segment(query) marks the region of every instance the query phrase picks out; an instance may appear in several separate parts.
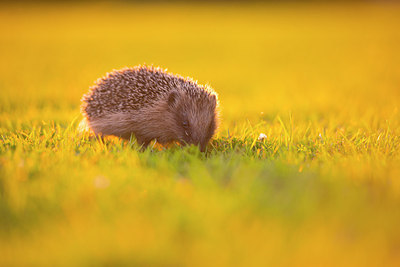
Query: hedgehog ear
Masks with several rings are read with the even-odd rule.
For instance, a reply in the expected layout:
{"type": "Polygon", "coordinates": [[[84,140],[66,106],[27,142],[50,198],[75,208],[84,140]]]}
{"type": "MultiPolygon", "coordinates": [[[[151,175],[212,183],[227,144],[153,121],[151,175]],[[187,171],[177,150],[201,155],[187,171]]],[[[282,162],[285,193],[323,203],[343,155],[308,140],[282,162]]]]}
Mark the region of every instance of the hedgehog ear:
{"type": "Polygon", "coordinates": [[[176,104],[178,100],[178,93],[175,91],[171,91],[168,97],[168,104],[170,107],[174,107],[176,104]]]}

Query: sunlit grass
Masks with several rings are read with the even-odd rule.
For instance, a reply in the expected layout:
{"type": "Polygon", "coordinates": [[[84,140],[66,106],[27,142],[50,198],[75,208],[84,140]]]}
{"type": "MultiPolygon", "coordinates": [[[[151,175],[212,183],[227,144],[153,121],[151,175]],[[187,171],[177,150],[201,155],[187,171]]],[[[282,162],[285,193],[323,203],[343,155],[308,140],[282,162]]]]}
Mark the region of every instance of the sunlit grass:
{"type": "Polygon", "coordinates": [[[400,99],[399,7],[395,5],[252,5],[248,6],[202,5],[100,5],[6,6],[0,7],[0,23],[7,26],[0,37],[0,206],[0,265],[38,265],[237,266],[396,266],[400,264],[400,198],[400,117],[398,106],[400,99]],[[78,132],[80,98],[91,83],[110,69],[145,63],[168,67],[170,71],[195,77],[202,83],[210,83],[220,95],[222,114],[220,131],[203,154],[195,148],[172,145],[166,148],[153,144],[142,153],[134,140],[126,142],[114,137],[99,140],[78,132]],[[258,139],[262,132],[267,137],[258,139]]]}

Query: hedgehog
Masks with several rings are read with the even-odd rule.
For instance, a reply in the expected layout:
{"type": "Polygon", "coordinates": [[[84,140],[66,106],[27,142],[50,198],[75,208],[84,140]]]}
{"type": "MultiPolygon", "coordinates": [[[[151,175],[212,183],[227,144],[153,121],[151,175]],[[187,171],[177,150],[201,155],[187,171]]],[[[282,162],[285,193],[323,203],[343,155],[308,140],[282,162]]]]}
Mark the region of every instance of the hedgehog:
{"type": "Polygon", "coordinates": [[[105,77],[98,79],[94,86],[90,87],[89,92],[82,97],[81,113],[88,128],[92,130],[96,136],[103,136],[112,135],[129,140],[133,134],[138,142],[145,149],[153,139],[164,145],[173,142],[177,142],[183,145],[192,144],[199,146],[200,150],[204,152],[210,140],[215,133],[219,122],[219,103],[217,94],[209,85],[201,85],[191,78],[170,73],[160,67],[146,66],[139,66],[131,68],[125,68],[108,73],[105,77]]]}

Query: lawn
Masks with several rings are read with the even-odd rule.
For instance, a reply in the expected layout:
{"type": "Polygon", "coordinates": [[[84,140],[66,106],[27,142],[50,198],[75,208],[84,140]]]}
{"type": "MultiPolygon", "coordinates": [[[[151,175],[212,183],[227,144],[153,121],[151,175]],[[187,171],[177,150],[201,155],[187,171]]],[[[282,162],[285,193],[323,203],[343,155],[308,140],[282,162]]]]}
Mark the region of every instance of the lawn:
{"type": "Polygon", "coordinates": [[[386,3],[328,4],[194,4],[138,4],[120,3],[0,5],[0,234],[0,266],[350,266],[400,266],[400,15],[400,5],[386,3]],[[180,147],[176,145],[164,148],[154,144],[142,152],[134,141],[127,142],[114,138],[96,140],[78,132],[80,99],[96,79],[111,70],[145,63],[152,64],[211,85],[218,92],[221,105],[221,126],[205,154],[194,147],[180,147]],[[261,132],[268,137],[258,141],[261,132]]]}

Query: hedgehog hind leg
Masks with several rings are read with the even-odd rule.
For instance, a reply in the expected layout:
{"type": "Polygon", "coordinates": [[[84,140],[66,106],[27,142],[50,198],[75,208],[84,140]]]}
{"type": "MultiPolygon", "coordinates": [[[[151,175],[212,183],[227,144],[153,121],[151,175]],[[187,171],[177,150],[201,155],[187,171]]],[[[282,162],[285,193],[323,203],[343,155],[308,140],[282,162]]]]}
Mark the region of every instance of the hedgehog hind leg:
{"type": "Polygon", "coordinates": [[[140,146],[140,150],[143,151],[147,148],[151,141],[152,140],[144,140],[146,139],[136,137],[133,133],[128,133],[117,136],[120,137],[128,141],[130,141],[134,140],[133,138],[137,139],[136,140],[136,143],[140,146]]]}
{"type": "Polygon", "coordinates": [[[93,132],[97,135],[111,135],[119,137],[129,141],[132,140],[132,136],[135,136],[137,143],[141,146],[143,150],[149,145],[152,140],[152,136],[148,135],[142,131],[140,131],[140,127],[137,127],[140,123],[134,120],[135,116],[129,113],[115,113],[100,118],[96,118],[89,121],[89,125],[93,132]]]}
{"type": "Polygon", "coordinates": [[[129,114],[120,114],[112,114],[98,118],[92,118],[88,120],[89,128],[97,135],[101,134],[104,135],[112,135],[120,137],[129,140],[133,132],[132,125],[129,114]]]}

